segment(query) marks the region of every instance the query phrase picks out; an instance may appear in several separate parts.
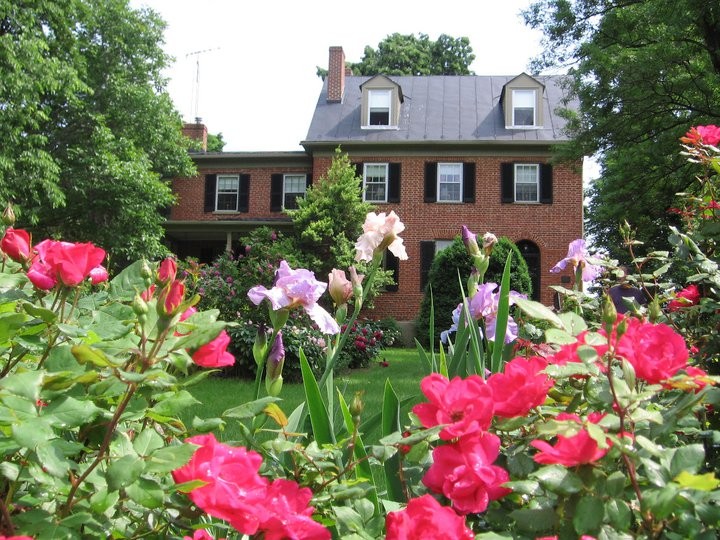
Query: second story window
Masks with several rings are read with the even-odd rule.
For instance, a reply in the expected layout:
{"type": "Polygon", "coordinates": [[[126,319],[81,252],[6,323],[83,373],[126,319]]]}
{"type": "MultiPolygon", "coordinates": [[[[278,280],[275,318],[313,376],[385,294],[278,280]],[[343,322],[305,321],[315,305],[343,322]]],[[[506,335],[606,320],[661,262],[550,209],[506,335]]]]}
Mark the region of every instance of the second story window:
{"type": "Polygon", "coordinates": [[[239,176],[237,175],[217,175],[217,182],[216,205],[215,207],[217,211],[232,211],[234,212],[238,210],[239,176]]]}
{"type": "Polygon", "coordinates": [[[437,189],[437,202],[462,202],[463,170],[463,163],[438,163],[437,168],[437,178],[438,182],[437,189]]]}
{"type": "Polygon", "coordinates": [[[305,196],[307,181],[305,174],[284,174],[283,189],[283,209],[297,209],[297,198],[305,196]]]}
{"type": "Polygon", "coordinates": [[[536,164],[515,164],[515,202],[538,202],[539,192],[539,166],[536,164]]]}
{"type": "Polygon", "coordinates": [[[387,202],[388,163],[368,163],[364,165],[364,200],[368,202],[383,203],[387,202]]]}
{"type": "Polygon", "coordinates": [[[370,90],[368,96],[368,125],[385,126],[390,126],[391,106],[391,100],[392,90],[370,90]]]}
{"type": "Polygon", "coordinates": [[[536,90],[520,89],[516,89],[512,91],[512,104],[513,126],[535,126],[536,122],[535,118],[536,94],[536,90]]]}

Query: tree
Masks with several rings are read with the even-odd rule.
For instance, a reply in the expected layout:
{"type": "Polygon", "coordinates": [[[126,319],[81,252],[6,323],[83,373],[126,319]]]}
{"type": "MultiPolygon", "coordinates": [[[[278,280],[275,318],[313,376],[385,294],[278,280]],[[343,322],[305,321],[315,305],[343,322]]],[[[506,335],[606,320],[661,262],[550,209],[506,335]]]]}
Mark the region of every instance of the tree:
{"type": "Polygon", "coordinates": [[[454,38],[442,33],[435,42],[430,40],[428,35],[420,33],[418,38],[413,34],[406,35],[394,33],[379,43],[376,50],[366,45],[362,61],[350,64],[353,73],[359,75],[467,75],[472,73],[468,68],[475,58],[468,37],[454,38]]]}
{"type": "Polygon", "coordinates": [[[362,183],[347,155],[337,148],[328,172],[308,188],[305,196],[297,200],[298,208],[287,212],[292,219],[298,247],[306,255],[308,267],[313,269],[319,279],[324,279],[333,268],[344,269],[355,263],[354,258],[355,254],[354,243],[362,232],[362,226],[368,212],[372,210],[372,206],[362,200],[362,183]]]}
{"type": "Polygon", "coordinates": [[[601,177],[590,187],[587,230],[597,244],[606,248],[616,257],[622,257],[621,241],[616,227],[626,218],[637,231],[637,239],[659,248],[666,244],[667,226],[678,218],[666,211],[675,204],[675,194],[688,188],[694,176],[690,167],[678,153],[678,139],[691,125],[720,123],[720,3],[695,0],[630,0],[619,2],[600,0],[538,0],[524,14],[528,25],[544,31],[544,52],[534,61],[533,69],[572,66],[570,92],[581,100],[579,115],[570,118],[570,133],[574,139],[560,157],[573,158],[596,154],[601,158],[601,177]]]}
{"type": "Polygon", "coordinates": [[[0,198],[18,203],[19,224],[31,227],[36,237],[54,236],[69,240],[91,240],[107,249],[117,264],[139,256],[156,256],[165,251],[162,245],[162,210],[175,200],[164,178],[192,174],[194,168],[187,152],[188,143],[181,133],[181,120],[164,88],[166,83],[161,73],[170,60],[161,48],[164,24],[153,11],[131,9],[126,0],[69,0],[59,3],[47,0],[32,3],[0,0],[0,13],[6,14],[0,23],[0,93],[4,121],[0,122],[0,198]]]}
{"type": "MultiPolygon", "coordinates": [[[[434,313],[435,339],[452,325],[452,312],[462,300],[460,284],[465,287],[473,267],[471,259],[459,235],[451,245],[439,252],[433,260],[428,276],[428,282],[417,319],[417,328],[418,340],[425,345],[429,344],[429,331],[431,303],[434,313]]],[[[511,262],[510,289],[531,296],[532,292],[532,284],[527,264],[520,251],[512,241],[502,236],[493,248],[484,280],[485,283],[493,282],[500,285],[505,264],[508,254],[512,253],[511,262]]]]}

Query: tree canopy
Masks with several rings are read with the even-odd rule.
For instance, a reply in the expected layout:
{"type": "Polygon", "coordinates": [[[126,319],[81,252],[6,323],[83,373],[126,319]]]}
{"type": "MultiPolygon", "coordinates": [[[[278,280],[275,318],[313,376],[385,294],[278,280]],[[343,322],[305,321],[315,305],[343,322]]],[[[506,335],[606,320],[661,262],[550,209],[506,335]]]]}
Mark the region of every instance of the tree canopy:
{"type": "Polygon", "coordinates": [[[18,224],[31,228],[36,238],[55,235],[67,240],[90,240],[107,249],[116,263],[142,255],[153,256],[162,253],[162,210],[173,202],[172,192],[164,178],[192,174],[193,166],[187,152],[188,142],[181,134],[181,120],[165,90],[166,81],[160,72],[169,64],[169,58],[162,50],[164,23],[153,11],[130,9],[127,0],[80,0],[23,2],[0,0],[0,89],[2,120],[0,127],[0,199],[17,203],[18,224]]]}
{"type": "Polygon", "coordinates": [[[667,212],[674,203],[676,193],[687,189],[693,180],[693,173],[680,154],[679,138],[693,125],[720,123],[720,3],[697,0],[538,0],[524,13],[527,24],[544,32],[544,52],[532,62],[534,71],[552,67],[570,68],[572,91],[581,101],[579,115],[571,117],[570,130],[575,142],[565,149],[562,157],[578,158],[584,155],[598,155],[601,162],[601,177],[590,187],[587,230],[597,244],[607,248],[612,255],[622,257],[617,226],[626,218],[637,231],[637,239],[658,246],[666,243],[667,225],[677,218],[667,212]]]}
{"type": "MultiPolygon", "coordinates": [[[[475,58],[468,37],[455,38],[442,33],[435,42],[426,34],[407,34],[393,33],[378,44],[377,49],[366,45],[363,57],[360,62],[348,64],[354,75],[468,75],[473,73],[468,68],[475,58]]],[[[324,77],[328,71],[318,67],[318,75],[324,77]]]]}

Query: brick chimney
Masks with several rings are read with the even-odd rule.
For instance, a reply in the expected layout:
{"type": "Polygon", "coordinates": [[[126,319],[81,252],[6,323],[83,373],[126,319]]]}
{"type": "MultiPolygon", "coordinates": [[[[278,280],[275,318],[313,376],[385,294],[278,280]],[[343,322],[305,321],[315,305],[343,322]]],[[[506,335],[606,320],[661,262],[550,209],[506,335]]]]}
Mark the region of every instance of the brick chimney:
{"type": "Polygon", "coordinates": [[[202,122],[202,118],[196,118],[196,123],[187,123],[183,124],[182,134],[187,137],[200,143],[200,147],[199,151],[207,152],[207,138],[208,134],[207,127],[202,122]]]}
{"type": "Polygon", "coordinates": [[[331,46],[329,49],[329,60],[327,80],[328,86],[327,99],[328,103],[341,103],[344,92],[346,70],[345,67],[345,57],[344,52],[341,46],[331,46]]]}

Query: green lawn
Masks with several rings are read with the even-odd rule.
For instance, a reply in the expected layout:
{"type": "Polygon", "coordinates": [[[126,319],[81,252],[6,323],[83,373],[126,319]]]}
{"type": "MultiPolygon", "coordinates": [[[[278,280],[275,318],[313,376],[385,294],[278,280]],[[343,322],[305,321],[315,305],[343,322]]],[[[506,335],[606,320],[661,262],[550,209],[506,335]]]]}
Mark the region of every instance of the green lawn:
{"type": "MultiPolygon", "coordinates": [[[[362,416],[362,422],[369,421],[381,411],[382,400],[385,384],[388,379],[401,401],[408,400],[404,405],[401,420],[405,424],[406,414],[412,405],[421,401],[419,383],[424,375],[423,366],[415,349],[386,349],[381,355],[388,363],[387,367],[375,362],[368,368],[349,371],[336,377],[335,382],[349,404],[357,391],[363,391],[364,410],[362,416]]],[[[221,417],[224,411],[252,400],[253,381],[249,380],[218,377],[209,377],[188,390],[202,403],[193,407],[182,419],[187,425],[191,425],[193,417],[204,418],[221,417]]],[[[287,416],[305,399],[302,384],[291,384],[285,383],[278,404],[287,416]]],[[[224,431],[215,433],[219,440],[231,441],[241,439],[239,428],[235,419],[228,419],[224,431]]],[[[370,426],[363,435],[365,444],[376,443],[380,435],[378,426],[370,426]]]]}

